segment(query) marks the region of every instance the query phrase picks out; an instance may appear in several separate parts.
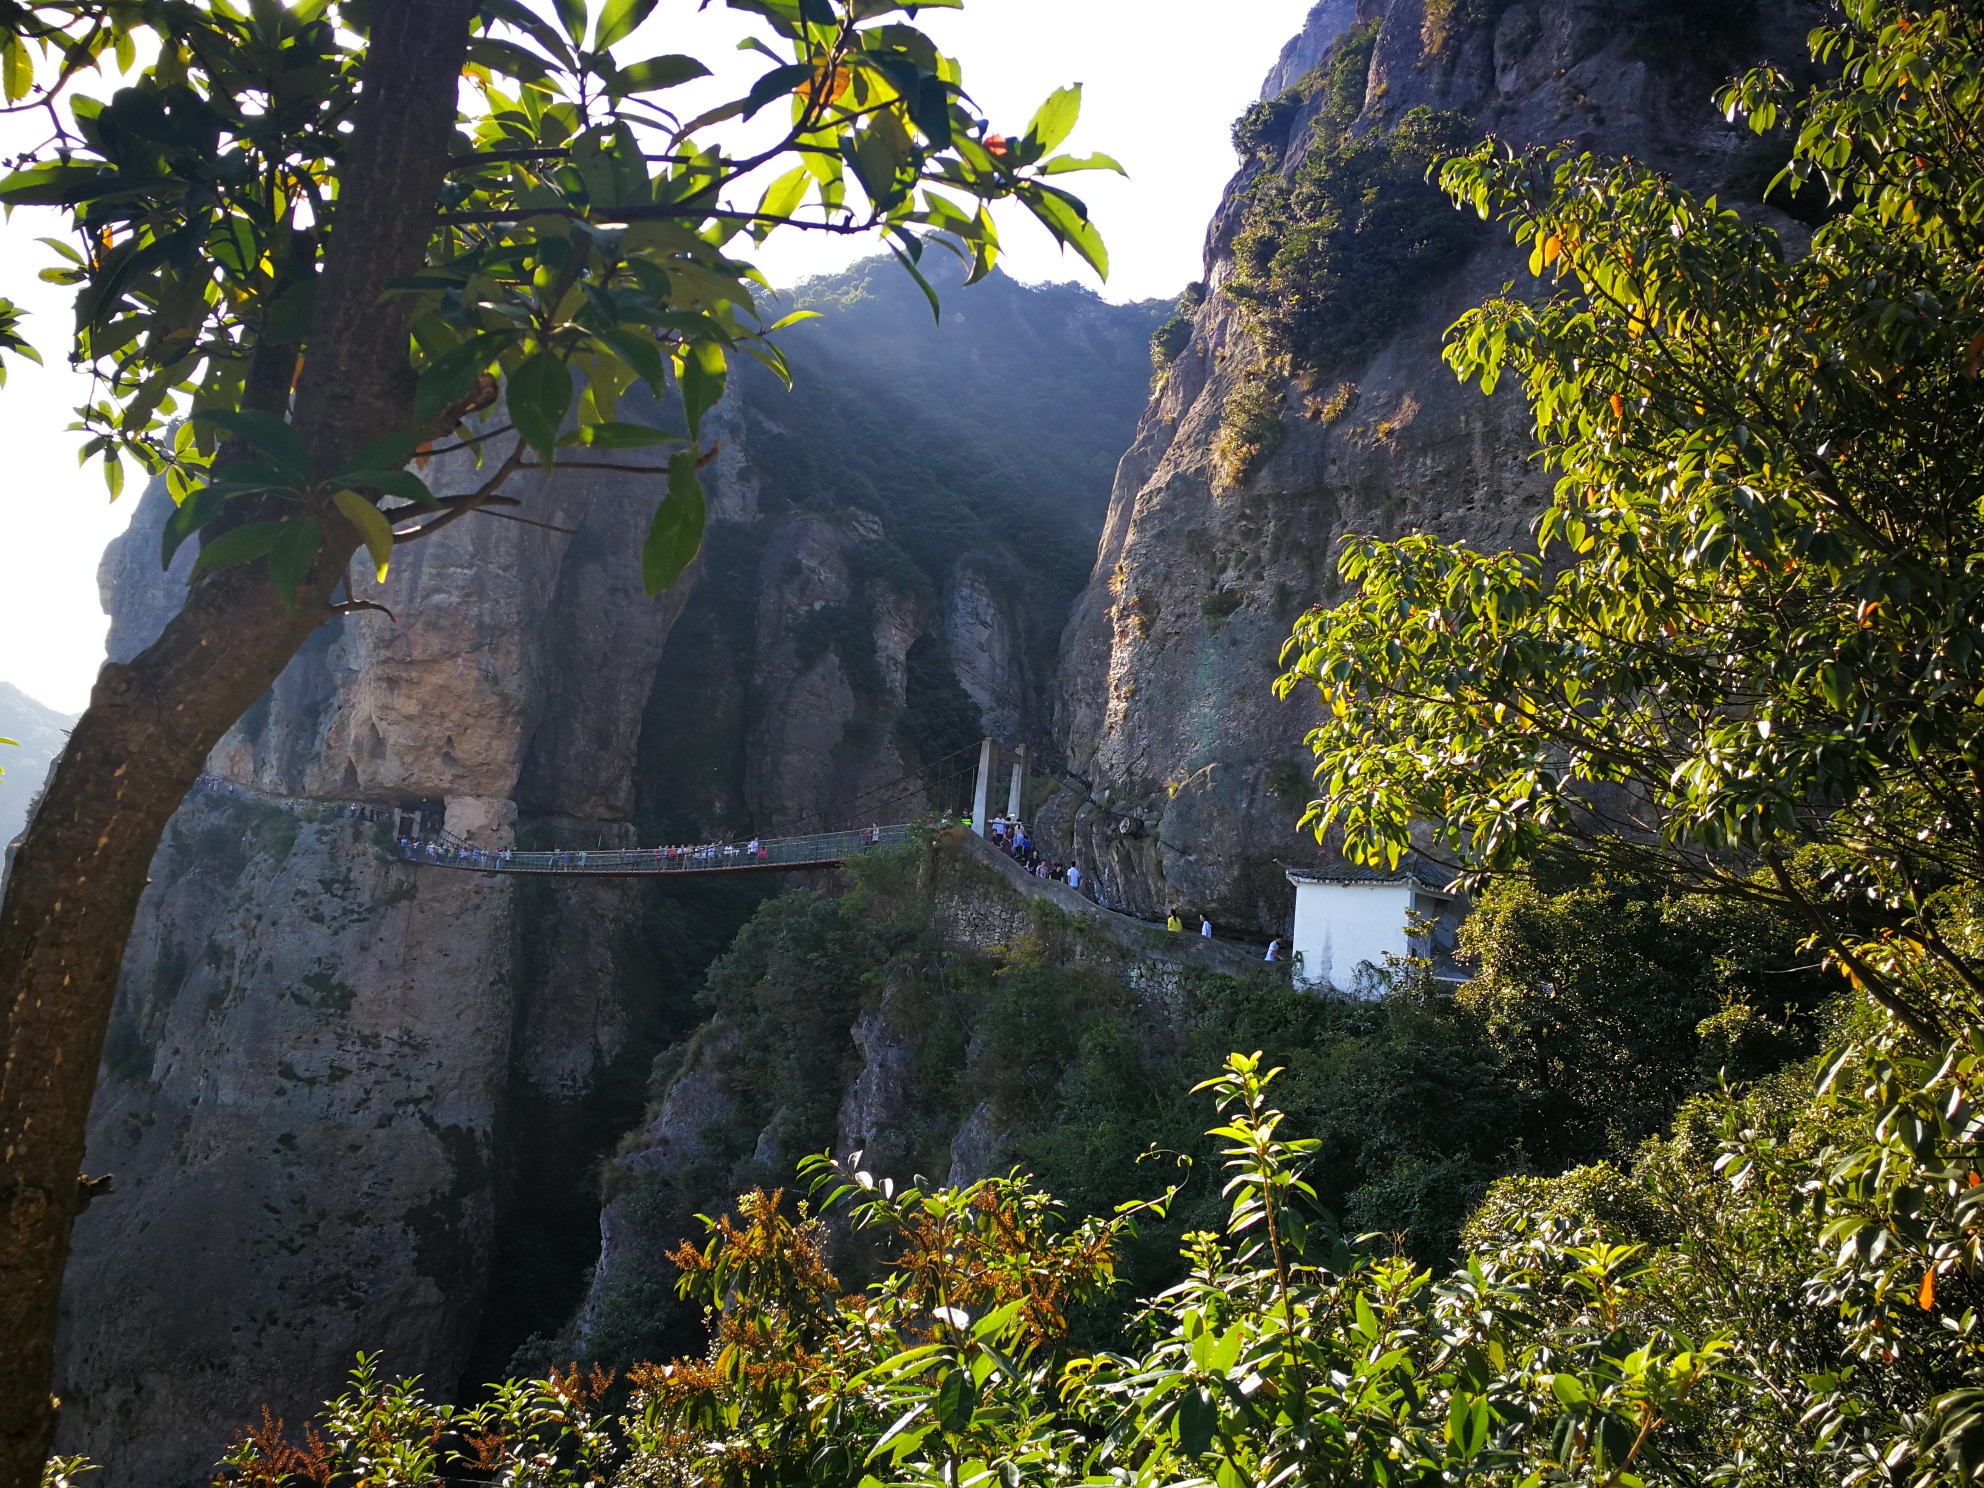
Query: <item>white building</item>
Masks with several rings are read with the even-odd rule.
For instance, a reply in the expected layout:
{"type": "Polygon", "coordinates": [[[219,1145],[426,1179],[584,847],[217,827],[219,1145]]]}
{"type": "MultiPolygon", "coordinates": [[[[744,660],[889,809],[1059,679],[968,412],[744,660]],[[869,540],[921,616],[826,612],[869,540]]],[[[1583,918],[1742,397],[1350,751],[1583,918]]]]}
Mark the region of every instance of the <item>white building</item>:
{"type": "Polygon", "coordinates": [[[1449,958],[1464,908],[1456,895],[1423,879],[1410,865],[1391,871],[1368,869],[1346,864],[1327,870],[1288,870],[1286,875],[1297,891],[1292,943],[1292,969],[1295,986],[1370,995],[1373,973],[1384,970],[1387,955],[1431,958],[1443,980],[1460,980],[1449,958]],[[1429,934],[1412,935],[1409,916],[1415,912],[1432,925],[1429,934]]]}

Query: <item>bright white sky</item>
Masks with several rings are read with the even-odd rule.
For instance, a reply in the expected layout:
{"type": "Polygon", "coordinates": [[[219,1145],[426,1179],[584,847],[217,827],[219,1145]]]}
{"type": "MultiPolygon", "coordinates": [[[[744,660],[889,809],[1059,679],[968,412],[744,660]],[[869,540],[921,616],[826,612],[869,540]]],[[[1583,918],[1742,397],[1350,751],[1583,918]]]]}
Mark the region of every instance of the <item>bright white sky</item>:
{"type": "MultiPolygon", "coordinates": [[[[1099,174],[1063,178],[1088,203],[1110,246],[1114,272],[1103,292],[1114,301],[1173,295],[1199,275],[1204,230],[1234,164],[1228,126],[1253,98],[1283,43],[1295,33],[1313,0],[968,0],[965,12],[924,11],[920,21],[964,67],[966,84],[995,128],[1018,134],[1044,95],[1060,84],[1084,83],[1084,118],[1068,149],[1109,151],[1125,164],[1130,180],[1099,174]]],[[[10,562],[0,587],[0,677],[58,710],[81,711],[100,660],[106,626],[94,580],[101,549],[130,519],[137,483],[115,505],[107,502],[97,466],[76,468],[77,436],[64,431],[88,384],[65,366],[69,292],[35,278],[52,256],[35,238],[64,231],[53,212],[22,209],[0,231],[0,292],[30,310],[27,332],[48,366],[13,361],[0,397],[0,425],[8,434],[5,480],[0,482],[0,528],[10,562]]],[[[716,6],[698,15],[689,0],[666,0],[621,55],[684,50],[717,64],[746,22],[716,6]]],[[[1007,271],[1026,281],[1083,279],[1087,270],[1029,223],[1008,212],[1002,222],[1007,271]]],[[[782,243],[775,237],[758,258],[775,283],[842,266],[873,247],[834,242],[782,243]]],[[[0,152],[33,143],[31,131],[0,129],[0,152]]]]}

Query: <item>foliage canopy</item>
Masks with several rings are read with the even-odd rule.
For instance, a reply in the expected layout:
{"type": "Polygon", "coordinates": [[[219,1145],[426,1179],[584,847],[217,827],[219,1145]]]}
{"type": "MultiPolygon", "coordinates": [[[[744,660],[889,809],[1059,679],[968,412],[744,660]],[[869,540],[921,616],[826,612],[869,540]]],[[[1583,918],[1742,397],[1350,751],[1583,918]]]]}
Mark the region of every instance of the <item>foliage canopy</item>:
{"type": "MultiPolygon", "coordinates": [[[[322,544],[321,524],[340,518],[357,530],[382,576],[395,546],[497,504],[510,474],[563,461],[612,466],[617,451],[663,451],[665,490],[642,559],[650,590],[670,586],[697,552],[704,523],[702,424],[741,352],[788,376],[772,335],[801,316],[773,317],[748,252],[776,230],[879,235],[937,305],[919,265],[927,242],[943,242],[982,279],[1000,251],[990,204],[1012,197],[1102,275],[1107,253],[1081,202],[1053,178],[1115,162],[1058,152],[1079,116],[1079,88],[1057,90],[1019,135],[1001,135],[973,112],[957,66],[910,23],[910,0],[734,0],[765,32],[744,43],[771,64],[744,95],[685,118],[669,106],[670,92],[710,73],[696,57],[624,55],[658,0],[557,4],[554,21],[513,0],[483,3],[469,44],[466,95],[424,267],[394,286],[410,329],[416,419],[321,469],[285,424],[286,399],[311,342],[318,278],[338,226],[339,160],[367,45],[365,6],[318,0],[293,5],[79,0],[21,8],[0,34],[7,103],[47,110],[52,134],[0,187],[0,203],[68,208],[76,233],[47,277],[77,287],[76,357],[99,374],[101,394],[80,416],[115,495],[128,457],[169,479],[178,508],[161,555],[204,533],[199,569],[260,561],[290,601],[322,544]],[[668,431],[620,418],[620,397],[636,384],[677,397],[683,426],[668,431]],[[473,449],[479,472],[472,492],[436,494],[422,476],[428,455],[473,449]],[[158,54],[106,101],[74,88],[106,56],[130,68],[143,38],[158,54]]],[[[9,311],[0,316],[0,347],[15,344],[9,311]]]]}
{"type": "Polygon", "coordinates": [[[1487,393],[1512,377],[1529,400],[1544,462],[1558,477],[1532,552],[1484,553],[1422,535],[1347,543],[1341,568],[1356,597],[1297,624],[1280,687],[1319,689],[1317,829],[1338,828],[1354,858],[1396,861],[1422,824],[1431,846],[1468,872],[1510,869],[1552,844],[1599,863],[1775,902],[1801,917],[1831,955],[1922,1034],[1943,1030],[1931,999],[1902,989],[1908,961],[1976,996],[1984,984],[1962,941],[1969,892],[1984,872],[1984,550],[1977,427],[1984,306],[1978,268],[1984,204],[1968,134],[1978,103],[1984,22],[1968,3],[1933,10],[1855,0],[1844,23],[1814,33],[1814,52],[1836,75],[1802,100],[1778,71],[1753,72],[1724,93],[1725,108],[1762,133],[1794,121],[1795,153],[1781,184],[1817,186],[1834,208],[1802,249],[1769,224],[1633,163],[1488,145],[1444,165],[1440,180],[1456,201],[1504,221],[1526,248],[1541,294],[1495,298],[1452,328],[1446,359],[1487,393]]]}

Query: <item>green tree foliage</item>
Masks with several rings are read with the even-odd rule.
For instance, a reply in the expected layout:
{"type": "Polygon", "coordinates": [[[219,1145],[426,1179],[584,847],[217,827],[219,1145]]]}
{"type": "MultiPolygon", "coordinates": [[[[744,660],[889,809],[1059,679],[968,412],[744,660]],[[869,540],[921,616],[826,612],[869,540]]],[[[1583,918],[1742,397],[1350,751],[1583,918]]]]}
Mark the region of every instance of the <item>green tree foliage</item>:
{"type": "Polygon", "coordinates": [[[1975,1056],[1936,1073],[1851,1060],[1830,1067],[1820,1085],[1768,1080],[1743,1097],[1704,1098],[1632,1164],[1503,1183],[1470,1226],[1466,1264],[1443,1275],[1418,1267],[1373,1236],[1348,1238],[1330,1221],[1312,1177],[1323,1155],[1268,1099],[1280,1072],[1239,1053],[1208,1083],[1223,1117],[1210,1133],[1226,1181],[1215,1225],[1184,1237],[1185,1280],[1146,1301],[1117,1347],[1091,1352],[1068,1332],[1069,1310],[1111,1287],[1120,1246],[1174,1194],[1077,1224],[1030,1182],[998,1177],[952,1190],[905,1189],[823,1156],[803,1164],[817,1208],[757,1190],[678,1253],[681,1294],[705,1307],[714,1334],[705,1354],[631,1370],[625,1408],[608,1409],[604,1373],[507,1384],[469,1411],[434,1405],[362,1359],[352,1390],[298,1437],[271,1420],[240,1435],[222,1480],[257,1485],[436,1482],[458,1469],[498,1473],[529,1461],[538,1482],[873,1485],[1088,1482],[1237,1485],[1284,1481],[1384,1484],[1462,1479],[1588,1485],[1968,1483],[1978,1467],[1971,1282],[1957,1262],[1860,1243],[1863,1202],[1884,1182],[1916,1180],[1955,1194],[1945,1219],[1974,1230],[1975,1185],[1921,1167],[1884,1106],[1899,1083],[1941,1097],[1977,1078],[1975,1056]],[[829,1257],[830,1222],[883,1257],[878,1279],[852,1291],[829,1257]],[[1841,1169],[1840,1146],[1872,1140],[1892,1166],[1841,1169]]]}
{"type": "Polygon", "coordinates": [[[1193,331],[1193,318],[1209,293],[1204,283],[1194,282],[1179,296],[1172,314],[1152,334],[1150,342],[1151,361],[1155,373],[1161,375],[1189,346],[1193,331]]]}
{"type": "Polygon", "coordinates": [[[1815,34],[1837,77],[1795,106],[1786,79],[1765,69],[1730,89],[1724,103],[1760,131],[1796,123],[1788,182],[1816,185],[1837,208],[1799,252],[1769,227],[1642,169],[1554,149],[1515,156],[1493,145],[1448,163],[1441,179],[1456,199],[1510,224],[1543,284],[1538,298],[1499,298],[1464,318],[1449,337],[1449,363],[1488,391],[1513,376],[1528,397],[1557,492],[1536,527],[1537,551],[1486,554],[1424,536],[1348,543],[1341,567],[1357,598],[1299,621],[1281,688],[1318,687],[1324,715],[1314,738],[1326,797],[1311,813],[1362,861],[1396,858],[1417,821],[1467,870],[1504,868],[1559,842],[1591,861],[1772,902],[1800,916],[1832,957],[1919,1033],[1935,1038],[1950,1026],[1932,983],[1974,1000],[1984,982],[1953,928],[1984,868],[1984,663],[1976,418],[1984,313],[1977,268],[1984,209],[1967,133],[1984,24],[1972,5],[1934,10],[1856,2],[1847,25],[1815,34]]]}
{"type": "Polygon", "coordinates": [[[1462,950],[1480,972],[1458,995],[1459,1007],[1479,1025],[1503,1081],[1514,1088],[1525,1155],[1537,1172],[1556,1173],[1596,1153],[1623,1154],[1663,1128],[1682,1099],[1723,1075],[1748,1080],[1815,1049],[1818,1017],[1833,990],[1812,968],[1793,965],[1794,933],[1772,912],[1740,901],[1634,893],[1599,882],[1548,895],[1527,882],[1497,885],[1462,928],[1462,950]]]}
{"type": "Polygon", "coordinates": [[[252,383],[258,349],[304,349],[336,191],[335,123],[352,109],[363,35],[331,0],[291,6],[99,5],[85,2],[28,11],[6,40],[9,102],[29,96],[37,53],[59,89],[96,52],[162,37],[160,58],[107,103],[77,94],[50,144],[0,185],[0,202],[70,207],[78,234],[55,278],[78,286],[78,355],[102,372],[106,396],[81,416],[115,494],[127,454],[170,479],[179,508],[164,553],[257,498],[281,498],[256,522],[229,521],[202,550],[202,565],[262,560],[287,594],[314,557],[331,508],[357,527],[382,575],[393,545],[496,497],[509,474],[591,452],[678,445],[643,563],[651,591],[673,583],[701,543],[700,421],[722,392],[734,351],[789,374],[769,335],[789,322],[763,319],[741,247],[783,227],[837,232],[882,231],[913,278],[929,231],[968,257],[973,279],[991,272],[999,242],[985,204],[1012,195],[1102,273],[1107,256],[1079,201],[1045,178],[1112,163],[1056,154],[1079,114],[1079,89],[1061,90],[1012,141],[966,109],[956,66],[898,17],[905,5],[747,3],[789,55],[755,42],[774,63],[746,96],[683,122],[660,95],[709,72],[691,56],[629,59],[613,50],[650,16],[655,0],[616,4],[589,20],[584,4],[560,5],[555,24],[504,0],[483,6],[466,73],[472,99],[425,268],[403,282],[420,380],[417,426],[384,432],[340,471],[319,470],[282,425],[281,392],[252,383]],[[473,500],[438,498],[403,464],[414,449],[445,435],[472,447],[508,431],[518,440],[473,500]],[[680,393],[683,433],[620,421],[619,398],[636,383],[680,393]],[[787,132],[745,156],[726,151],[716,127],[774,108],[791,113],[787,132]],[[733,202],[735,184],[782,158],[792,163],[750,207],[733,202]],[[494,407],[500,377],[503,407],[495,427],[464,427],[465,416],[494,407]]]}

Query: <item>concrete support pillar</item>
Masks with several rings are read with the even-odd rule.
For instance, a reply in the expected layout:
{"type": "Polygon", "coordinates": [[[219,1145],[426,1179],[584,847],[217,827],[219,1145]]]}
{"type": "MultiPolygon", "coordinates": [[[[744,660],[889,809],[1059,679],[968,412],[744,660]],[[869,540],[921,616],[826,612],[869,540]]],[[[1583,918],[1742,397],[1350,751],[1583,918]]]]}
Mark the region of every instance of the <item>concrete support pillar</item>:
{"type": "Polygon", "coordinates": [[[1007,814],[1014,819],[1020,819],[1023,813],[1025,780],[1030,768],[1031,752],[1028,746],[1020,745],[1012,766],[1007,814]]]}
{"type": "Polygon", "coordinates": [[[994,739],[988,737],[982,740],[975,787],[972,817],[972,830],[982,837],[987,835],[990,810],[990,794],[992,777],[999,754],[999,746],[994,739]]]}

